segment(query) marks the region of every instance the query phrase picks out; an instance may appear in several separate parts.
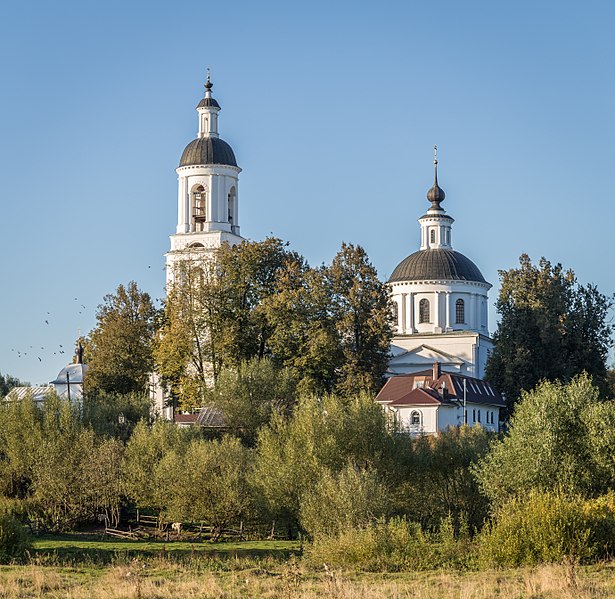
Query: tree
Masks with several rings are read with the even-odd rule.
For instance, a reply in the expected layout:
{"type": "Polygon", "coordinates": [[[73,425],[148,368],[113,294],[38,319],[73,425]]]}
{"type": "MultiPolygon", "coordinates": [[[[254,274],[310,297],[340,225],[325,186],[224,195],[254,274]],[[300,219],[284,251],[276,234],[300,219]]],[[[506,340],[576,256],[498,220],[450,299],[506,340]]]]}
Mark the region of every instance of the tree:
{"type": "Polygon", "coordinates": [[[273,413],[280,413],[288,417],[295,403],[295,383],[288,369],[275,367],[271,359],[253,359],[241,363],[237,369],[227,368],[222,370],[210,395],[212,403],[222,412],[225,424],[236,432],[250,445],[254,443],[259,429],[268,423],[273,413]]]}
{"type": "Polygon", "coordinates": [[[501,319],[494,337],[494,348],[487,362],[486,376],[507,399],[510,411],[523,390],[531,390],[541,380],[567,380],[584,371],[592,375],[594,382],[606,392],[606,359],[612,343],[613,326],[606,320],[613,302],[591,285],[579,286],[572,270],[564,271],[560,263],[554,266],[543,257],[535,267],[527,254],[520,256],[520,268],[500,272],[501,288],[496,307],[501,319]]]}
{"type": "Polygon", "coordinates": [[[149,375],[153,370],[153,341],[156,328],[156,310],[149,295],[139,290],[134,280],[125,287],[120,284],[115,294],[106,295],[96,314],[97,325],[90,333],[87,346],[89,368],[85,380],[86,391],[98,390],[119,393],[141,392],[147,390],[149,375]]]}
{"type": "Polygon", "coordinates": [[[4,397],[9,393],[12,388],[22,386],[30,386],[29,383],[22,382],[17,378],[8,374],[2,375],[0,372],[0,400],[4,397]]]}
{"type": "Polygon", "coordinates": [[[263,306],[266,299],[278,291],[277,282],[280,274],[292,264],[303,264],[303,257],[286,249],[287,244],[278,239],[269,238],[262,242],[234,245],[224,244],[216,250],[214,257],[200,259],[189,254],[180,262],[174,283],[168,291],[161,336],[155,352],[158,370],[166,384],[184,408],[203,406],[207,390],[212,388],[223,368],[238,368],[241,363],[254,357],[262,358],[271,355],[268,341],[273,331],[263,306]]]}
{"type": "Polygon", "coordinates": [[[301,501],[300,518],[302,528],[313,538],[319,535],[336,535],[351,527],[365,527],[370,523],[387,514],[390,506],[387,495],[387,490],[374,471],[361,469],[349,464],[337,474],[326,470],[313,488],[307,490],[301,501]]]}
{"type": "Polygon", "coordinates": [[[247,514],[252,504],[252,500],[246,478],[248,463],[248,452],[237,438],[226,437],[219,441],[193,440],[183,453],[173,452],[167,454],[157,467],[155,476],[166,489],[163,514],[172,521],[189,521],[194,522],[205,521],[214,527],[214,539],[218,538],[225,527],[247,514]]]}
{"type": "Polygon", "coordinates": [[[317,484],[327,469],[335,474],[350,464],[363,470],[372,470],[386,481],[390,471],[394,469],[394,440],[387,430],[385,416],[380,406],[375,403],[372,397],[365,394],[352,398],[326,396],[320,399],[310,396],[302,397],[289,420],[275,413],[269,426],[260,431],[255,455],[252,482],[267,513],[287,523],[290,534],[299,523],[299,511],[304,495],[317,484]]]}
{"type": "Polygon", "coordinates": [[[615,401],[600,401],[598,388],[593,386],[590,378],[584,373],[568,383],[557,382],[544,382],[531,392],[524,392],[511,419],[508,432],[502,441],[496,443],[474,470],[483,491],[496,507],[513,497],[523,497],[531,491],[561,491],[568,494],[577,493],[585,497],[597,496],[615,488],[615,457],[612,450],[615,445],[615,401]]]}
{"type": "Polygon", "coordinates": [[[352,395],[362,390],[373,392],[381,387],[388,363],[390,343],[392,335],[392,312],[388,288],[378,279],[376,270],[371,264],[364,249],[360,246],[343,243],[341,249],[334,258],[327,270],[333,296],[332,313],[340,339],[343,358],[337,388],[341,393],[352,395]]]}

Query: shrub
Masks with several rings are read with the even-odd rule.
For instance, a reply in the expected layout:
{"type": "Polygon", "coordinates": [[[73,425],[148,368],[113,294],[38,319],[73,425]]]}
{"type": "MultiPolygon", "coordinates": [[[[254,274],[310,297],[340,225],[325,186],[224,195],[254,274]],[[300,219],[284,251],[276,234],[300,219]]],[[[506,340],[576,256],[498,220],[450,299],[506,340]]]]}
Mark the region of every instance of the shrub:
{"type": "Polygon", "coordinates": [[[491,524],[485,527],[479,538],[479,555],[481,563],[490,566],[516,566],[555,562],[572,559],[584,563],[592,562],[608,556],[615,547],[615,500],[612,495],[597,499],[584,501],[580,498],[551,492],[533,492],[525,499],[512,499],[497,511],[491,524]]]}
{"type": "Polygon", "coordinates": [[[316,485],[307,491],[301,501],[300,514],[301,527],[311,536],[338,534],[346,528],[363,527],[386,513],[387,499],[386,490],[379,481],[377,475],[372,471],[357,468],[350,463],[338,474],[326,471],[316,485]]]}
{"type": "Polygon", "coordinates": [[[21,560],[27,556],[32,547],[31,541],[29,536],[19,520],[9,513],[0,513],[0,563],[6,563],[21,560]]]}
{"type": "Polygon", "coordinates": [[[475,566],[475,552],[467,536],[454,537],[451,517],[444,520],[439,532],[430,534],[423,531],[418,523],[412,522],[403,517],[397,517],[389,520],[382,519],[363,528],[349,528],[336,535],[320,535],[305,550],[305,558],[308,564],[317,567],[327,566],[366,571],[404,571],[427,570],[450,567],[458,569],[465,569],[475,566]]]}

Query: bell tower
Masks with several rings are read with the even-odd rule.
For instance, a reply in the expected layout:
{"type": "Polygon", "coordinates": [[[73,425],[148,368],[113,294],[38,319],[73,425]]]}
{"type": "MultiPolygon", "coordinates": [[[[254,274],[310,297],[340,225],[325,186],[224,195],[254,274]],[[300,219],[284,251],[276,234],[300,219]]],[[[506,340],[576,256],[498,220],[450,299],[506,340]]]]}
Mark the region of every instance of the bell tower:
{"type": "Polygon", "coordinates": [[[166,256],[167,285],[173,281],[176,263],[182,259],[204,257],[211,254],[225,242],[233,245],[244,241],[240,234],[238,198],[238,176],[242,169],[238,167],[232,147],[220,137],[218,130],[218,118],[221,108],[212,95],[213,85],[208,71],[204,96],[196,107],[198,115],[198,136],[185,147],[176,170],[178,177],[178,215],[176,233],[170,237],[171,247],[166,256]]]}

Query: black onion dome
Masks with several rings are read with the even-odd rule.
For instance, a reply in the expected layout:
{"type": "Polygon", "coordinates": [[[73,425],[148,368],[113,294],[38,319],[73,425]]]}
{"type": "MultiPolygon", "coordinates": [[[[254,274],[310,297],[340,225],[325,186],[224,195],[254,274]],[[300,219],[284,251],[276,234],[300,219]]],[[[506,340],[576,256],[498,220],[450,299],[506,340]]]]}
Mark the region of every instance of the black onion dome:
{"type": "Polygon", "coordinates": [[[213,98],[209,97],[204,97],[199,103],[197,106],[197,110],[198,108],[207,107],[211,107],[220,108],[220,106],[218,102],[213,98]]]}
{"type": "Polygon", "coordinates": [[[236,159],[233,151],[230,145],[222,139],[215,137],[204,137],[195,139],[187,145],[182,154],[179,165],[180,167],[194,165],[207,165],[211,164],[228,165],[237,167],[236,159]]]}
{"type": "Polygon", "coordinates": [[[389,282],[415,281],[422,280],[459,280],[486,283],[485,279],[476,265],[461,253],[448,249],[430,249],[421,250],[410,255],[397,265],[389,279],[389,282]]]}
{"type": "Polygon", "coordinates": [[[432,204],[436,204],[439,209],[439,205],[445,198],[445,192],[439,186],[436,179],[434,184],[427,193],[427,198],[432,204]]]}

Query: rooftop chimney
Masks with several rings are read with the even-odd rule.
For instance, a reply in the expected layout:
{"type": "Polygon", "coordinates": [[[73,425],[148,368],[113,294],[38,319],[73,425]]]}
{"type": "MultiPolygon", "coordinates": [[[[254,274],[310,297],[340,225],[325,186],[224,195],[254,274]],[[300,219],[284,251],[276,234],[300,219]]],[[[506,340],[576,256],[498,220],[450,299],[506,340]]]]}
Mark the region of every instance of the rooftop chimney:
{"type": "Polygon", "coordinates": [[[436,361],[433,365],[433,371],[432,378],[434,382],[441,376],[440,363],[436,361]]]}

